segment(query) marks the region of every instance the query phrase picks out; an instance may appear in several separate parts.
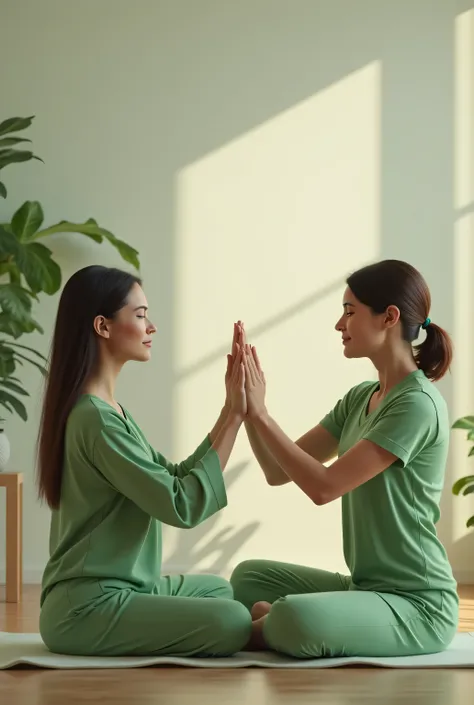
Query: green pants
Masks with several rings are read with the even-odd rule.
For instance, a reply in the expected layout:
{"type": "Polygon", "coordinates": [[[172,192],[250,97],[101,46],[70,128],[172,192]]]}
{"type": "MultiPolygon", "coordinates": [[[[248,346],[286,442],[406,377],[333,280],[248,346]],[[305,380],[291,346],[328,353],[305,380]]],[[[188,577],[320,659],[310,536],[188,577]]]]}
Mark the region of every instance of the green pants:
{"type": "Polygon", "coordinates": [[[203,575],[163,577],[151,594],[138,592],[128,585],[106,580],[70,580],[56,585],[47,596],[40,612],[40,633],[45,644],[51,651],[64,654],[110,656],[140,655],[219,656],[228,656],[244,648],[250,638],[251,620],[249,613],[242,604],[233,600],[233,592],[229,582],[219,577],[203,575]]]}
{"type": "Polygon", "coordinates": [[[301,566],[262,560],[249,560],[238,565],[231,578],[235,598],[249,610],[256,601],[267,601],[273,605],[265,622],[263,634],[266,642],[271,649],[298,658],[349,656],[403,656],[440,652],[450,644],[457,630],[458,620],[458,599],[456,593],[433,590],[404,595],[355,589],[350,577],[301,566]]]}

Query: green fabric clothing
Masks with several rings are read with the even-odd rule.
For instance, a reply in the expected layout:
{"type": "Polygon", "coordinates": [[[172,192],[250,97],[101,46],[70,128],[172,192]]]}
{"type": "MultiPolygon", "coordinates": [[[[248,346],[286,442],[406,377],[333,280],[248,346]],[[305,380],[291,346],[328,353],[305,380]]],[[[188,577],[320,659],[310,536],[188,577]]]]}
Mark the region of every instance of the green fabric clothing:
{"type": "Polygon", "coordinates": [[[263,633],[266,642],[271,649],[296,658],[308,658],[350,656],[364,656],[383,657],[417,655],[442,651],[449,646],[457,630],[457,597],[452,591],[429,590],[421,591],[410,596],[370,590],[354,590],[351,577],[303,566],[262,560],[250,560],[242,563],[234,570],[231,579],[235,599],[240,601],[249,611],[254,603],[263,600],[271,603],[272,607],[265,621],[263,633]]]}
{"type": "Polygon", "coordinates": [[[210,574],[162,577],[148,594],[135,590],[127,582],[120,586],[117,580],[75,579],[57,583],[47,595],[40,616],[40,632],[44,643],[53,652],[72,655],[121,656],[157,655],[215,657],[229,656],[243,649],[248,642],[251,631],[251,616],[244,606],[232,599],[233,593],[229,581],[210,574]]]}
{"type": "Polygon", "coordinates": [[[179,464],[171,463],[149,445],[141,431],[127,411],[125,418],[106,402],[92,395],[86,394],[81,397],[69,416],[66,432],[60,507],[52,512],[50,539],[50,557],[43,575],[41,605],[54,585],[68,580],[90,578],[108,581],[108,585],[128,586],[140,592],[152,593],[161,576],[162,546],[162,522],[179,528],[189,528],[197,525],[227,505],[225,486],[218,456],[207,437],[191,456],[179,464]]]}
{"type": "Polygon", "coordinates": [[[450,426],[446,404],[434,384],[428,380],[421,370],[410,374],[392,389],[376,410],[368,414],[368,403],[379,386],[377,382],[367,382],[354,387],[320,423],[339,440],[339,457],[361,440],[367,439],[396,455],[398,459],[386,470],[342,497],[344,556],[356,589],[409,593],[418,591],[435,590],[456,592],[456,585],[446,552],[437,535],[436,526],[440,514],[439,507],[448,452],[450,426]]]}
{"type": "Polygon", "coordinates": [[[237,566],[231,578],[235,598],[250,610],[254,602],[267,601],[273,605],[264,625],[264,637],[270,648],[298,658],[342,656],[401,656],[440,652],[449,645],[457,629],[459,604],[455,582],[445,550],[435,533],[449,444],[449,423],[445,402],[436,388],[421,371],[415,371],[393,388],[376,410],[368,414],[369,401],[379,386],[377,382],[366,382],[351,389],[320,422],[338,441],[338,455],[342,456],[362,439],[370,440],[394,454],[398,459],[386,470],[342,497],[344,556],[351,575],[340,575],[302,566],[265,561],[247,561],[237,566]]]}

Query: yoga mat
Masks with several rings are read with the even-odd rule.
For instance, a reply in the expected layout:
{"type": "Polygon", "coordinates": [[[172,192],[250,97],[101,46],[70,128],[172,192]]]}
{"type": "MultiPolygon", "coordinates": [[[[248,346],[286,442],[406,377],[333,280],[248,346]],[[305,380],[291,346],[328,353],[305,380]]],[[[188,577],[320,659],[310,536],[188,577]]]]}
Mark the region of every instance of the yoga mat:
{"type": "Polygon", "coordinates": [[[173,666],[207,668],[242,668],[251,667],[274,668],[327,668],[359,665],[392,668],[474,668],[474,632],[457,634],[448,650],[438,654],[419,656],[380,658],[364,657],[345,657],[304,660],[290,658],[269,652],[241,652],[230,658],[200,658],[163,656],[151,657],[97,657],[67,656],[51,653],[44,645],[39,634],[33,633],[12,633],[0,632],[0,670],[22,665],[54,669],[102,669],[131,668],[157,666],[173,666]]]}

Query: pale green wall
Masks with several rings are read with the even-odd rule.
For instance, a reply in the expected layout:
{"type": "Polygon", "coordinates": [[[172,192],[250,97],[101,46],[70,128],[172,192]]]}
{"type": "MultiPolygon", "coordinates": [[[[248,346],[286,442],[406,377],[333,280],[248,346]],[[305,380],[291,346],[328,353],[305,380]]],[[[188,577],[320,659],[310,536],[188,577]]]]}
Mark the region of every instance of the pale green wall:
{"type": "MultiPolygon", "coordinates": [[[[0,117],[36,114],[30,137],[45,162],[10,168],[3,173],[11,191],[7,203],[0,202],[1,218],[26,199],[41,199],[48,220],[94,218],[141,250],[146,291],[158,330],[152,363],[127,369],[120,386],[121,401],[130,408],[156,447],[178,459],[194,448],[213,423],[223,400],[223,372],[234,319],[244,318],[267,372],[269,409],[286,431],[295,437],[317,422],[349,386],[372,372],[365,363],[344,361],[333,325],[339,314],[344,275],[367,261],[393,255],[421,267],[433,290],[433,319],[451,330],[458,348],[454,372],[442,385],[454,417],[474,410],[469,300],[472,296],[473,108],[469,91],[473,51],[467,14],[455,32],[455,14],[471,7],[471,1],[456,10],[447,0],[348,1],[340,0],[243,0],[237,4],[212,0],[80,0],[3,0],[0,4],[2,81],[0,117]]],[[[259,555],[345,570],[341,549],[339,502],[317,509],[294,487],[271,489],[265,485],[242,433],[228,472],[230,507],[194,532],[166,531],[165,561],[174,569],[229,571],[236,561],[259,555]]],[[[47,556],[48,512],[36,503],[32,462],[38,415],[39,378],[25,369],[24,378],[33,394],[28,425],[14,418],[7,426],[13,448],[12,467],[25,472],[25,579],[38,579],[47,556]]],[[[472,539],[462,527],[473,506],[449,495],[453,478],[467,471],[465,440],[455,436],[440,530],[460,578],[472,577],[472,539]]],[[[98,247],[77,236],[50,241],[66,276],[87,263],[123,264],[110,247],[98,247]]],[[[47,333],[33,341],[46,353],[58,299],[43,299],[36,312],[47,333]]]]}

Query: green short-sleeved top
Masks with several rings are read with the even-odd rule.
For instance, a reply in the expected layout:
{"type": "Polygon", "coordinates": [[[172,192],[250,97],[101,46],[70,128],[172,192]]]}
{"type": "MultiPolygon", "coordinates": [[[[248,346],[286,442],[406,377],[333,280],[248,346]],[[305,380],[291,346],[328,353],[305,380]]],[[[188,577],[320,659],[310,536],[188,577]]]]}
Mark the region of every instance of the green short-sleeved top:
{"type": "Polygon", "coordinates": [[[320,423],[339,440],[338,456],[342,456],[360,440],[367,439],[397,456],[397,460],[386,470],[342,497],[342,510],[344,554],[354,588],[396,592],[409,592],[431,590],[456,590],[456,585],[446,552],[437,535],[436,527],[440,514],[440,496],[443,488],[448,451],[450,430],[446,403],[434,384],[428,380],[422,371],[417,370],[406,377],[391,390],[376,410],[368,414],[369,401],[379,386],[378,382],[365,382],[351,389],[320,423]]]}
{"type": "Polygon", "coordinates": [[[227,497],[219,458],[208,435],[191,456],[179,464],[174,464],[152,448],[128,411],[125,418],[101,398],[86,394],[81,396],[67,420],[60,506],[52,511],[50,535],[50,557],[43,574],[41,604],[49,590],[58,582],[78,578],[108,580],[110,584],[127,584],[140,591],[151,592],[161,576],[162,546],[162,523],[182,528],[190,528],[200,523],[227,505],[227,497]]]}

